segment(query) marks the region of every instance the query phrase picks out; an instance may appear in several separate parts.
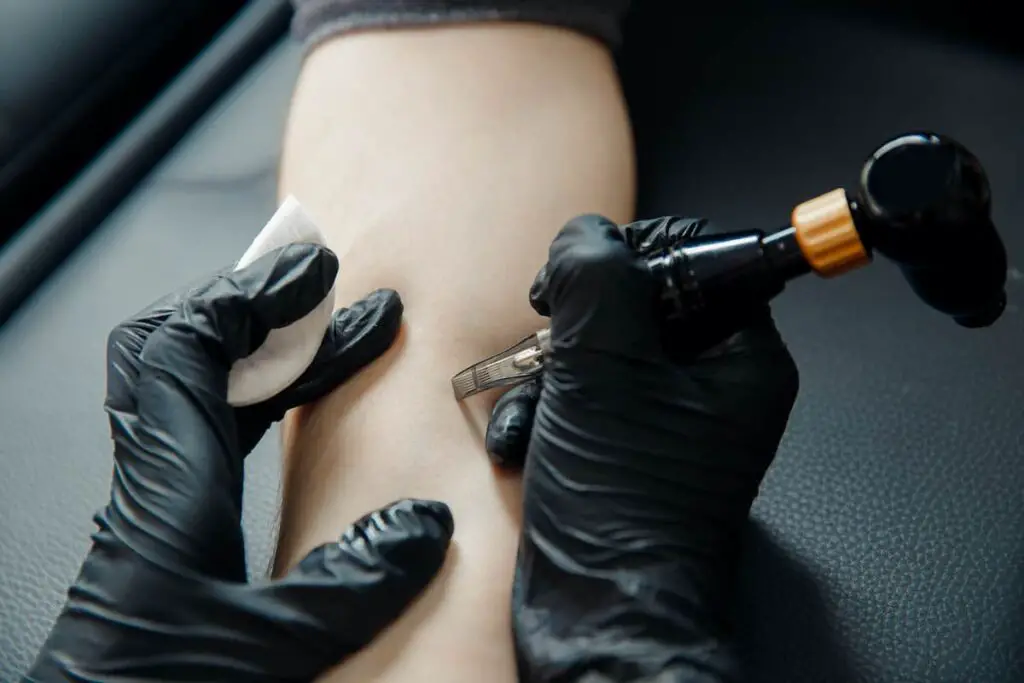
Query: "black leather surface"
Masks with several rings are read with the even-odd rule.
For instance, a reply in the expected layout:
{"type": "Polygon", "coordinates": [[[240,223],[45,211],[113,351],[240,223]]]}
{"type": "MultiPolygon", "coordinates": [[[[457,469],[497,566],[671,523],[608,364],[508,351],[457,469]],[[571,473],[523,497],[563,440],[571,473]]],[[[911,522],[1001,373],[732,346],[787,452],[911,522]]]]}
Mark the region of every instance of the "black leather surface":
{"type": "Polygon", "coordinates": [[[756,505],[740,615],[752,681],[778,683],[930,683],[959,681],[1012,683],[1024,680],[1024,333],[1021,261],[1024,254],[1024,194],[1020,175],[1024,151],[1024,61],[931,41],[921,34],[780,13],[752,18],[739,13],[714,17],[706,13],[687,24],[693,29],[683,41],[637,16],[644,40],[627,58],[629,74],[657,65],[663,75],[660,88],[630,87],[641,145],[641,215],[672,213],[708,215],[736,229],[781,227],[795,203],[837,186],[854,183],[863,158],[887,137],[907,129],[929,128],[948,133],[976,152],[991,175],[995,220],[1007,243],[1010,269],[1008,310],[994,328],[983,331],[965,330],[919,303],[891,264],[881,263],[839,280],[795,282],[777,302],[777,320],[801,369],[802,389],[783,446],[756,505]]]}
{"type": "MultiPolygon", "coordinates": [[[[92,513],[106,502],[111,472],[111,449],[103,407],[105,337],[111,326],[157,297],[240,256],[275,207],[276,165],[286,107],[299,62],[299,47],[286,43],[269,55],[179,145],[173,153],[6,325],[0,328],[0,622],[0,681],[12,681],[30,662],[53,620],[88,546],[92,513]]],[[[259,574],[268,566],[277,505],[278,469],[276,436],[268,437],[248,460],[245,516],[251,572],[259,574]]]]}
{"type": "MultiPolygon", "coordinates": [[[[627,75],[659,73],[647,87],[631,82],[641,160],[641,214],[706,214],[737,228],[781,226],[793,203],[853,179],[862,159],[880,140],[906,128],[931,127],[959,138],[979,155],[991,174],[997,222],[1007,241],[1011,265],[1010,304],[1003,319],[990,331],[965,331],[919,304],[891,265],[882,263],[836,282],[797,282],[780,298],[776,315],[802,370],[802,391],[785,442],[758,503],[744,575],[740,619],[753,681],[778,683],[1017,682],[1024,680],[1024,437],[1024,372],[1020,261],[1024,248],[1024,199],[1017,186],[1024,142],[1024,63],[930,42],[923,37],[819,19],[708,17],[683,39],[639,18],[626,63],[627,75]]],[[[6,327],[0,330],[0,519],[0,681],[28,663],[87,547],[91,512],[104,501],[111,467],[102,403],[103,342],[110,326],[158,294],[238,255],[273,207],[275,152],[298,53],[284,46],[210,117],[6,327]]],[[[267,562],[277,494],[276,448],[268,440],[250,462],[245,516],[254,571],[267,562]]]]}

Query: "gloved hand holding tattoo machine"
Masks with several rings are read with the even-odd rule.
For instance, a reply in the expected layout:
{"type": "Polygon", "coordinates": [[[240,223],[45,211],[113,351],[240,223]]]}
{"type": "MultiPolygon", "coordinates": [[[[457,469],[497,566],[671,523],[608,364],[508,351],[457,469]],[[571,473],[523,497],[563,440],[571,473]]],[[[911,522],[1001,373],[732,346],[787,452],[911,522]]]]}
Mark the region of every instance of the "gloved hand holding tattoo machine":
{"type": "Polygon", "coordinates": [[[989,218],[989,187],[977,159],[950,139],[925,134],[900,137],[879,149],[867,162],[855,197],[838,190],[796,207],[791,227],[770,235],[720,233],[705,221],[671,217],[619,227],[595,215],[573,220],[558,234],[530,293],[535,310],[551,319],[551,328],[452,380],[457,395],[466,395],[486,385],[522,383],[498,400],[488,430],[488,449],[506,467],[525,463],[523,528],[512,606],[520,679],[527,683],[696,681],[708,683],[739,679],[729,617],[743,527],[764,473],[773,458],[797,392],[797,368],[776,331],[766,303],[788,279],[812,270],[829,276],[866,262],[872,247],[899,262],[917,294],[964,326],[992,324],[1005,306],[1006,254],[989,218]]]}

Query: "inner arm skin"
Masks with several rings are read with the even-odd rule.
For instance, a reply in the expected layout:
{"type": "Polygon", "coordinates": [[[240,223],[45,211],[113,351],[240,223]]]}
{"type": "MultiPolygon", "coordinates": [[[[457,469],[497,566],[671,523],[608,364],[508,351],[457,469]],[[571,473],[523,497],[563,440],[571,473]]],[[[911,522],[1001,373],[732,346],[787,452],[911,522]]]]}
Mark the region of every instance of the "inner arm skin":
{"type": "Polygon", "coordinates": [[[512,683],[516,678],[509,604],[520,525],[520,478],[493,469],[483,449],[483,433],[495,394],[482,394],[459,405],[452,396],[450,376],[546,324],[528,305],[528,290],[554,235],[567,220],[581,213],[601,213],[622,224],[632,219],[635,189],[632,136],[613,61],[602,44],[565,29],[518,23],[478,23],[352,33],[321,43],[305,57],[286,129],[279,188],[281,196],[294,194],[320,226],[340,260],[335,299],[343,306],[382,286],[398,290],[405,304],[403,327],[394,346],[384,356],[319,403],[289,413],[284,426],[284,485],[275,574],[283,574],[316,545],[336,540],[345,527],[365,513],[403,497],[435,498],[451,505],[457,530],[443,572],[406,614],[369,647],[324,676],[327,681],[512,683]]]}

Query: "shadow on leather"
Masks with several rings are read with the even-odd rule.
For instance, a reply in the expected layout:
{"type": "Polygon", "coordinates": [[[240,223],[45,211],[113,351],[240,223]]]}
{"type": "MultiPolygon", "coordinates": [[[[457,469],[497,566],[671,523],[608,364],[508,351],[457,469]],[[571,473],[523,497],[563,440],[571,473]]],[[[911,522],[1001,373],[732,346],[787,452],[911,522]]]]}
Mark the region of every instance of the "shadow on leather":
{"type": "Polygon", "coordinates": [[[786,549],[763,523],[754,520],[749,526],[739,578],[737,626],[746,680],[755,683],[801,682],[858,683],[848,650],[843,644],[831,615],[834,611],[812,569],[786,549]]]}

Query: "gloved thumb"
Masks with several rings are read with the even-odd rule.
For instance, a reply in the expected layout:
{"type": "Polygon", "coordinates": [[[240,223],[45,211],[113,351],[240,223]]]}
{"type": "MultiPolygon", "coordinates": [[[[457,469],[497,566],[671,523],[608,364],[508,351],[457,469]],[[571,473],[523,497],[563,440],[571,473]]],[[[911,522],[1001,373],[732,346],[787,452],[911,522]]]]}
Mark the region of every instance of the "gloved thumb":
{"type": "Polygon", "coordinates": [[[448,505],[435,501],[405,499],[365,516],[347,529],[337,542],[316,547],[282,579],[261,585],[238,586],[243,592],[236,603],[245,613],[244,633],[261,641],[248,656],[263,660],[246,664],[271,678],[274,674],[288,680],[309,680],[364,647],[402,614],[430,583],[443,566],[455,525],[448,505]]]}
{"type": "Polygon", "coordinates": [[[485,448],[492,461],[499,467],[509,470],[519,470],[524,466],[542,383],[537,379],[512,389],[501,396],[496,403],[492,411],[485,435],[485,448]]]}
{"type": "Polygon", "coordinates": [[[548,261],[531,287],[530,300],[536,311],[551,318],[551,338],[555,354],[573,349],[623,358],[651,359],[662,355],[660,327],[655,313],[656,283],[641,256],[629,247],[621,230],[608,219],[595,215],[584,215],[567,222],[550,245],[548,261]]]}

